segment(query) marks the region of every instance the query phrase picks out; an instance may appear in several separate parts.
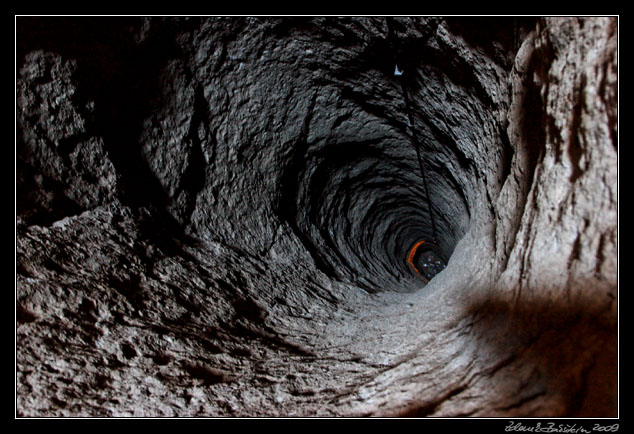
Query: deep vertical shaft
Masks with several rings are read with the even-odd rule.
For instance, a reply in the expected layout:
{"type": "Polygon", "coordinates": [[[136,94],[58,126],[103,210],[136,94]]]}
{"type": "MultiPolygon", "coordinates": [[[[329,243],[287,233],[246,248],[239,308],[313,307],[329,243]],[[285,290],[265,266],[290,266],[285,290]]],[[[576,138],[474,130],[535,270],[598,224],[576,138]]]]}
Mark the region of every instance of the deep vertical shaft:
{"type": "Polygon", "coordinates": [[[386,21],[388,32],[390,45],[392,50],[393,58],[393,62],[395,65],[395,74],[399,79],[405,104],[406,114],[408,121],[408,125],[412,135],[412,144],[416,152],[426,197],[432,230],[433,241],[437,243],[437,234],[431,198],[428,187],[425,167],[420,148],[421,145],[415,130],[412,115],[410,100],[402,69],[399,66],[399,60],[397,54],[397,41],[391,21],[390,17],[386,17],[386,21]]]}

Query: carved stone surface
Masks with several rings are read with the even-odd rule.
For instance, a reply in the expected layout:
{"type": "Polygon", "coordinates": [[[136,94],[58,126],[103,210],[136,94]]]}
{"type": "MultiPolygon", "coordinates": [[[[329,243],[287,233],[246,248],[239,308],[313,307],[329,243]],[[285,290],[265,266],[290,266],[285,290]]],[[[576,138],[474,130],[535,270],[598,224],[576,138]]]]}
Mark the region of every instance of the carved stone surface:
{"type": "Polygon", "coordinates": [[[288,17],[110,18],[17,17],[16,272],[16,407],[18,416],[617,416],[617,18],[393,18],[396,45],[390,44],[384,17],[288,17]],[[437,225],[436,243],[448,266],[427,284],[406,261],[415,242],[433,239],[428,199],[437,225]],[[411,131],[419,138],[430,197],[424,190],[411,131]],[[412,110],[411,128],[408,124],[400,79],[404,80],[412,110]],[[394,56],[402,62],[403,76],[394,77],[394,56]]]}

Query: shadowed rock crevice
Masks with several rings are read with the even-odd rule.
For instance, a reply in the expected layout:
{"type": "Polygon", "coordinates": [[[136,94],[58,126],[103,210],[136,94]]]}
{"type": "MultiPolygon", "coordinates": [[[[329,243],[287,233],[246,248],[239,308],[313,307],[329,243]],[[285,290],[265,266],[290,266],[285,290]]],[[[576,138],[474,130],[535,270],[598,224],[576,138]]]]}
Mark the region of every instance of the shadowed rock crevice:
{"type": "Polygon", "coordinates": [[[384,17],[18,17],[16,32],[16,407],[18,416],[198,416],[615,417],[617,406],[617,90],[616,18],[392,17],[393,40],[384,17]],[[424,250],[434,241],[433,252],[444,262],[432,278],[423,276],[424,250]],[[422,158],[428,189],[424,185],[417,154],[422,158]],[[395,58],[404,74],[395,78],[395,58]]]}

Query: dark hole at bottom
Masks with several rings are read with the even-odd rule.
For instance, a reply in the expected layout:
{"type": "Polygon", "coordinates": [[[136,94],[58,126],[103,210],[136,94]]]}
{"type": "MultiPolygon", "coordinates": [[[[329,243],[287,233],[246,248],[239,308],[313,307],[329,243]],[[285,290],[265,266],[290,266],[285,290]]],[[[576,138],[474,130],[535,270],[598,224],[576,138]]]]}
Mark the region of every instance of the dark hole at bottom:
{"type": "Polygon", "coordinates": [[[426,250],[417,255],[415,262],[416,267],[419,271],[426,279],[430,280],[444,269],[446,265],[442,258],[435,252],[431,250],[426,250]]]}
{"type": "Polygon", "coordinates": [[[421,276],[428,281],[430,280],[443,270],[446,266],[446,262],[438,247],[430,242],[420,241],[414,245],[409,254],[408,261],[411,267],[421,276]]]}

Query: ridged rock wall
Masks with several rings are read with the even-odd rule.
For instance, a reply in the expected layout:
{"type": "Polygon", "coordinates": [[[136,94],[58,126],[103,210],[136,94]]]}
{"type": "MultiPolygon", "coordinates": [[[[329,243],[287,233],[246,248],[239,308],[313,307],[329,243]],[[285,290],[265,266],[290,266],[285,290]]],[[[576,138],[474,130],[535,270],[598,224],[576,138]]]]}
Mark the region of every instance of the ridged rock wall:
{"type": "Polygon", "coordinates": [[[214,18],[159,18],[17,17],[16,271],[17,412],[18,416],[616,416],[617,401],[617,18],[393,18],[395,41],[390,42],[386,20],[380,17],[214,18]],[[408,253],[417,240],[433,238],[428,206],[436,219],[438,251],[448,261],[445,269],[428,283],[407,264],[408,253]],[[402,87],[394,73],[394,57],[401,61],[413,116],[408,120],[402,87]],[[421,178],[413,137],[418,136],[428,182],[429,198],[421,178]]]}

